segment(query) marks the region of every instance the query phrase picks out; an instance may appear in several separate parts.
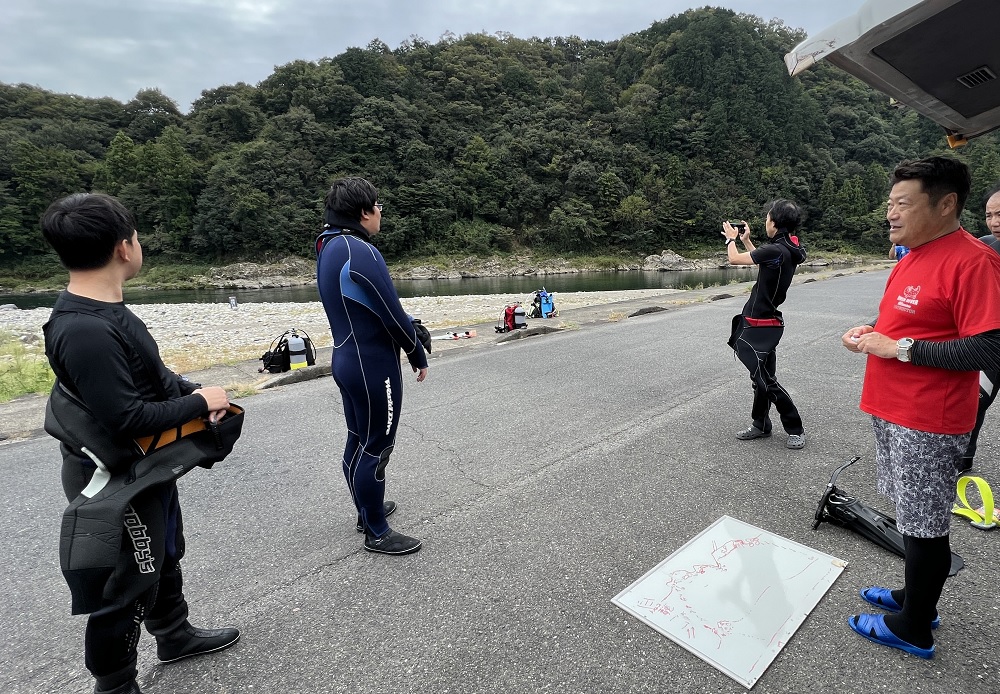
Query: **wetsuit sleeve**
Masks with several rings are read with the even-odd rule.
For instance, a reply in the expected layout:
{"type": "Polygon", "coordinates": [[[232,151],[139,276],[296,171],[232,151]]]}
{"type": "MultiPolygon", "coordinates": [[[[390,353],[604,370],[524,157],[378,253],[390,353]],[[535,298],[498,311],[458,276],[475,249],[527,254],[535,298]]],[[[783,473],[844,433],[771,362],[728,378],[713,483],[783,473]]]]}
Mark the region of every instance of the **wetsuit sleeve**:
{"type": "Polygon", "coordinates": [[[365,242],[363,250],[352,253],[350,267],[351,279],[363,289],[369,298],[369,306],[378,316],[395,343],[402,349],[411,365],[416,368],[427,368],[427,357],[425,351],[417,336],[410,318],[403,309],[383,258],[376,248],[365,242]]]}
{"type": "Polygon", "coordinates": [[[769,243],[758,247],[750,252],[751,258],[757,266],[769,261],[779,260],[782,256],[781,249],[775,244],[769,243]]]}
{"type": "Polygon", "coordinates": [[[912,349],[911,360],[914,365],[925,366],[954,370],[969,371],[993,371],[1000,370],[1000,330],[993,330],[975,336],[940,342],[915,340],[912,349]]]}
{"type": "Polygon", "coordinates": [[[189,395],[197,389],[202,387],[202,384],[191,381],[182,375],[174,373],[173,375],[176,379],[177,386],[182,396],[183,395],[189,395]]]}
{"type": "Polygon", "coordinates": [[[74,314],[60,317],[61,328],[54,336],[54,343],[47,350],[58,362],[57,371],[62,379],[69,379],[66,385],[78,395],[110,432],[130,437],[149,435],[180,424],[207,413],[207,406],[202,396],[187,394],[177,398],[156,402],[143,400],[141,393],[134,380],[129,357],[134,349],[119,332],[106,321],[96,317],[74,314]]]}

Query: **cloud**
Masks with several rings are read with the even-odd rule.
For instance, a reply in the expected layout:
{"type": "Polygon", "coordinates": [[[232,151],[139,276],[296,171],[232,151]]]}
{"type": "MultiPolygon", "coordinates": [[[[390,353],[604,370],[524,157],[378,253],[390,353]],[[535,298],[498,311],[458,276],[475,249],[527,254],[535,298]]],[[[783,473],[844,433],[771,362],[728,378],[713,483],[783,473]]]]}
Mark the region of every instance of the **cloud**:
{"type": "MultiPolygon", "coordinates": [[[[334,56],[353,46],[364,47],[377,38],[393,48],[415,35],[435,43],[446,31],[454,34],[507,32],[522,38],[576,35],[588,39],[609,40],[647,28],[650,24],[686,10],[692,3],[687,0],[546,0],[373,0],[351,3],[322,0],[5,0],[5,20],[0,26],[0,82],[34,84],[53,91],[92,96],[110,96],[126,102],[141,88],[158,87],[185,111],[203,90],[241,81],[255,84],[266,78],[275,67],[298,59],[313,60],[334,56]]],[[[856,9],[864,0],[843,0],[838,3],[801,0],[729,0],[727,7],[767,18],[782,16],[790,26],[804,25],[813,32],[856,9]]]]}
{"type": "Polygon", "coordinates": [[[179,0],[179,2],[170,2],[166,0],[161,0],[162,5],[174,5],[178,4],[189,6],[196,12],[200,9],[209,8],[222,12],[234,23],[248,25],[257,25],[279,19],[279,13],[284,12],[294,11],[294,4],[285,0],[179,0]]]}

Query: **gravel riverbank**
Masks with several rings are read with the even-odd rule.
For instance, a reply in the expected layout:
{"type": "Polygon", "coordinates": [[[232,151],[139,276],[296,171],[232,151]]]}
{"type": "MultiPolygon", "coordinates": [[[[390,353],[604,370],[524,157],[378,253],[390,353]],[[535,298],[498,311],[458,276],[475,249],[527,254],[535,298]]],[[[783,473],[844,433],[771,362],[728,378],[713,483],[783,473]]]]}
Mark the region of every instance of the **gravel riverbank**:
{"type": "MultiPolygon", "coordinates": [[[[319,301],[304,303],[242,303],[234,310],[227,304],[144,304],[130,305],[131,310],[144,321],[159,344],[165,363],[179,371],[187,371],[213,365],[258,358],[276,336],[292,326],[306,331],[318,346],[328,346],[331,341],[328,323],[319,301]]],[[[525,301],[522,294],[498,294],[407,298],[401,300],[406,311],[422,321],[430,330],[444,330],[496,321],[506,304],[525,301]]],[[[669,289],[646,289],[617,291],[556,293],[555,306],[558,311],[681,293],[685,290],[669,289]]],[[[51,311],[48,307],[28,310],[0,310],[0,331],[11,333],[40,353],[42,342],[41,328],[51,311]]]]}

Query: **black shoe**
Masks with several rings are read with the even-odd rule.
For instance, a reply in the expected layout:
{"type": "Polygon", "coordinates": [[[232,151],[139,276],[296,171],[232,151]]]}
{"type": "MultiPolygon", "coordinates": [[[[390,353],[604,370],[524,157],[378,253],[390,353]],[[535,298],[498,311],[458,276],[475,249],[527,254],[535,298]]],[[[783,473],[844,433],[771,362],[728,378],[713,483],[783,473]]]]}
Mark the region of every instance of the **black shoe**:
{"type": "Polygon", "coordinates": [[[95,686],[94,694],[142,694],[142,693],[136,681],[133,680],[127,683],[111,689],[100,689],[99,685],[95,686]]]}
{"type": "Polygon", "coordinates": [[[239,630],[231,627],[211,630],[194,627],[185,621],[183,625],[169,635],[156,637],[157,643],[157,656],[160,661],[166,663],[172,662],[189,657],[223,650],[235,644],[240,638],[239,630]]]}
{"type": "Polygon", "coordinates": [[[771,437],[771,431],[764,431],[752,425],[751,426],[735,435],[736,439],[744,441],[771,437]]]}
{"type": "Polygon", "coordinates": [[[394,555],[403,555],[418,551],[421,546],[421,540],[407,536],[390,529],[387,533],[380,538],[376,538],[371,534],[366,532],[364,546],[365,551],[394,555]]]}
{"type": "MultiPolygon", "coordinates": [[[[393,514],[397,508],[396,502],[392,501],[386,501],[383,503],[384,515],[387,517],[393,514]]],[[[356,529],[359,533],[364,531],[362,519],[359,513],[357,520],[356,529]]]]}

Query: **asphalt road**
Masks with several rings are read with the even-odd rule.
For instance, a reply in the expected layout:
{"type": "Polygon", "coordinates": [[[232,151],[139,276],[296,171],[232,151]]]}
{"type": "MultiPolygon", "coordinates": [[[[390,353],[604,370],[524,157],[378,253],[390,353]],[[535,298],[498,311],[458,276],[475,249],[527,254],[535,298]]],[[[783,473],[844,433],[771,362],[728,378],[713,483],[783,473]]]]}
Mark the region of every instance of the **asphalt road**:
{"type": "MultiPolygon", "coordinates": [[[[164,666],[157,663],[151,636],[140,641],[140,681],[144,692],[246,693],[743,692],[744,687],[613,605],[611,598],[724,513],[850,562],[848,567],[755,686],[754,692],[999,692],[997,534],[974,529],[956,517],[951,544],[968,564],[944,589],[935,660],[925,661],[870,643],[850,632],[845,619],[862,608],[859,587],[901,583],[902,560],[842,529],[827,525],[812,532],[811,517],[832,469],[856,454],[863,457],[838,484],[877,508],[886,508],[873,489],[871,423],[857,408],[864,360],[839,346],[842,332],[873,314],[887,273],[877,272],[795,285],[784,308],[788,327],[779,350],[779,376],[802,412],[809,443],[803,451],[787,450],[780,430],[772,439],[741,443],[732,436],[748,424],[751,393],[748,376],[726,345],[730,322],[746,295],[465,352],[455,350],[432,360],[428,381],[419,385],[408,377],[397,445],[388,472],[388,496],[401,504],[391,525],[424,540],[422,552],[402,558],[364,553],[339,463],[345,433],[338,394],[330,377],[277,388],[244,400],[248,419],[236,453],[211,471],[195,470],[180,482],[189,549],[184,568],[194,624],[241,626],[244,639],[226,652],[164,666]]],[[[57,444],[46,437],[0,447],[3,590],[0,690],[6,694],[92,691],[82,660],[84,617],[69,617],[69,595],[57,566],[57,532],[62,508],[57,444]]],[[[987,419],[980,445],[979,472],[998,483],[996,414],[987,419]]]]}

